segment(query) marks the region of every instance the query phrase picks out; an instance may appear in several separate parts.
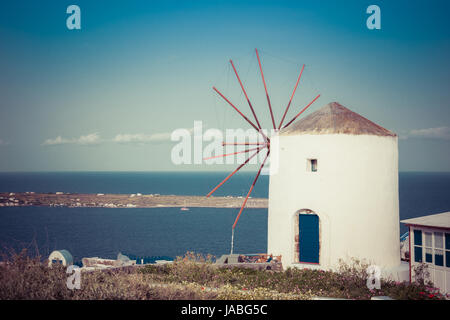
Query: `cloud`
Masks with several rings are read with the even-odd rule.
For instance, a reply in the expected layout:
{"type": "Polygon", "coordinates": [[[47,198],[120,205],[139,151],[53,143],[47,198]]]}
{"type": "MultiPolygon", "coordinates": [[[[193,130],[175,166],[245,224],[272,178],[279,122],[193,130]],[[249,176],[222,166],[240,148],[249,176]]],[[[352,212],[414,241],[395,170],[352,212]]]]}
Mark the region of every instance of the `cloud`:
{"type": "Polygon", "coordinates": [[[61,136],[59,136],[53,139],[46,139],[42,145],[46,146],[53,145],[76,144],[79,145],[95,145],[100,143],[101,141],[100,136],[96,133],[92,133],[87,135],[81,136],[78,138],[74,138],[70,139],[64,138],[61,136]]]}
{"type": "Polygon", "coordinates": [[[137,133],[139,134],[118,134],[114,137],[112,141],[118,143],[125,144],[134,143],[141,144],[159,142],[170,141],[170,133],[158,133],[149,135],[147,134],[137,133]]]}
{"type": "MultiPolygon", "coordinates": [[[[92,133],[87,135],[83,135],[78,138],[65,138],[62,136],[58,136],[55,138],[45,140],[42,144],[44,146],[51,146],[72,144],[73,145],[95,145],[106,142],[110,143],[109,142],[121,144],[135,144],[140,145],[154,143],[171,142],[171,136],[172,132],[165,132],[165,133],[143,134],[145,133],[128,134],[130,133],[122,134],[117,134],[114,138],[110,139],[101,139],[98,133],[92,133]]],[[[193,132],[193,128],[187,130],[191,133],[193,132]]]]}
{"type": "MultiPolygon", "coordinates": [[[[166,133],[145,134],[141,133],[133,134],[117,134],[112,140],[113,142],[123,144],[145,144],[152,143],[171,142],[171,138],[172,132],[164,132],[166,133]]],[[[191,129],[187,129],[191,134],[194,130],[192,127],[191,129]]]]}
{"type": "Polygon", "coordinates": [[[450,140],[450,127],[436,127],[438,128],[433,128],[419,129],[411,130],[408,135],[403,138],[422,138],[433,139],[446,140],[450,140]]]}
{"type": "Polygon", "coordinates": [[[58,145],[70,143],[70,140],[65,139],[60,136],[57,137],[53,139],[49,139],[45,140],[43,144],[41,145],[58,145]]]}
{"type": "Polygon", "coordinates": [[[77,145],[78,144],[85,145],[99,144],[101,141],[100,137],[97,133],[94,133],[83,136],[82,136],[76,140],[77,145]]]}
{"type": "Polygon", "coordinates": [[[5,146],[9,145],[9,142],[3,141],[5,140],[0,139],[0,146],[5,146]]]}

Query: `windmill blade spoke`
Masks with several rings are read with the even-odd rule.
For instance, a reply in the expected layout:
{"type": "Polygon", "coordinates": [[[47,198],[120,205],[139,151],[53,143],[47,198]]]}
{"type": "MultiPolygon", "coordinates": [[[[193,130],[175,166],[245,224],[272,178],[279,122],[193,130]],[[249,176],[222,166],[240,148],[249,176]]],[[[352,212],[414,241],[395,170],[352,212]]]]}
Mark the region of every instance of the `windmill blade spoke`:
{"type": "Polygon", "coordinates": [[[285,129],[287,127],[301,115],[306,109],[320,97],[320,94],[318,95],[305,107],[290,121],[281,129],[285,129]]]}
{"type": "MultiPolygon", "coordinates": [[[[259,178],[262,170],[270,154],[270,141],[268,134],[264,133],[261,125],[254,109],[235,66],[232,60],[229,60],[242,91],[253,115],[254,120],[251,120],[245,115],[227,98],[215,87],[212,88],[219,95],[246,121],[265,139],[262,143],[260,139],[255,142],[222,142],[222,146],[248,146],[243,150],[203,158],[203,160],[207,160],[245,153],[249,155],[247,159],[241,164],[205,196],[210,198],[210,196],[253,158],[259,154],[261,150],[267,148],[267,153],[251,185],[232,226],[231,253],[233,253],[234,231],[242,213],[259,178]]],[[[284,126],[283,125],[291,105],[302,76],[306,64],[303,64],[289,100],[278,126],[275,125],[275,120],[267,87],[258,50],[255,49],[256,55],[270,113],[270,115],[274,131],[286,128],[290,125],[309,107],[320,97],[320,93],[315,98],[284,126]]]]}
{"type": "Polygon", "coordinates": [[[208,197],[212,194],[221,186],[238,171],[244,166],[255,156],[263,149],[267,146],[263,146],[265,147],[260,148],[253,154],[243,163],[240,165],[230,174],[220,183],[211,191],[207,194],[207,198],[208,197]]]}
{"type": "Polygon", "coordinates": [[[224,157],[232,155],[234,155],[242,153],[248,153],[248,152],[260,149],[261,148],[251,148],[253,149],[248,149],[241,151],[239,151],[231,153],[219,155],[205,158],[203,158],[203,160],[207,160],[217,158],[224,157]]]}
{"type": "Polygon", "coordinates": [[[239,76],[232,60],[230,58],[230,62],[231,64],[238,81],[245,96],[251,110],[259,129],[261,129],[261,126],[259,122],[255,112],[251,103],[248,97],[243,85],[239,76]]]}
{"type": "Polygon", "coordinates": [[[260,175],[262,169],[270,153],[270,149],[269,149],[263,162],[260,167],[258,172],[251,186],[243,203],[232,227],[232,229],[235,229],[237,223],[244,208],[245,207],[249,197],[260,175]]]}
{"type": "Polygon", "coordinates": [[[288,104],[282,118],[278,127],[278,129],[280,129],[287,113],[291,104],[293,98],[300,80],[305,66],[303,63],[303,65],[298,78],[292,94],[288,104]]]}
{"type": "Polygon", "coordinates": [[[235,146],[242,145],[248,146],[253,145],[259,145],[263,146],[267,144],[265,143],[227,143],[224,142],[223,141],[222,146],[231,145],[235,146]]]}
{"type": "Polygon", "coordinates": [[[243,114],[238,108],[233,105],[233,103],[226,98],[217,88],[213,87],[213,91],[214,89],[223,99],[239,113],[254,129],[259,132],[260,131],[258,127],[243,114]]]}
{"type": "Polygon", "coordinates": [[[263,72],[262,68],[261,63],[257,49],[255,49],[258,61],[261,74],[265,90],[268,103],[271,117],[272,122],[273,126],[273,129],[276,129],[274,118],[271,106],[270,98],[269,97],[267,88],[263,72]]]}

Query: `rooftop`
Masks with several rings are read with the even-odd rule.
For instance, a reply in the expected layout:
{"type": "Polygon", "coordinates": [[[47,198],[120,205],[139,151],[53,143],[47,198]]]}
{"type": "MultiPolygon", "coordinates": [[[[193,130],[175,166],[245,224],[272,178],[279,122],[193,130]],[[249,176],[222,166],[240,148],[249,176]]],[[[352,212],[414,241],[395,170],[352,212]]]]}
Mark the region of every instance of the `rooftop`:
{"type": "Polygon", "coordinates": [[[409,225],[413,225],[426,226],[433,227],[446,228],[450,229],[450,212],[446,212],[442,213],[436,214],[414,218],[403,220],[400,221],[403,223],[409,225]]]}
{"type": "Polygon", "coordinates": [[[280,135],[313,134],[343,134],[366,135],[389,136],[395,137],[396,134],[380,126],[358,114],[348,109],[337,102],[331,102],[320,109],[301,119],[294,123],[286,129],[281,130],[280,135]]]}

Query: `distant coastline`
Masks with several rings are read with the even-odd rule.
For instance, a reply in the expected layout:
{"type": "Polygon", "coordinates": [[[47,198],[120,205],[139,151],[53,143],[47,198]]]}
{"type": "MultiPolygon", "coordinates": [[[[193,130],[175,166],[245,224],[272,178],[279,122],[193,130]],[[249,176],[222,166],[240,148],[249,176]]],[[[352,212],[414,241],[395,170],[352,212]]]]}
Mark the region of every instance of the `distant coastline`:
{"type": "MultiPolygon", "coordinates": [[[[35,206],[64,207],[93,207],[116,208],[146,208],[169,207],[200,207],[223,208],[237,208],[241,207],[243,201],[243,197],[234,197],[230,196],[222,197],[190,196],[171,195],[149,194],[104,194],[100,193],[96,194],[84,194],[59,192],[53,193],[39,193],[29,192],[19,193],[8,192],[4,193],[0,193],[0,207],[35,206]]],[[[249,198],[246,208],[268,208],[268,199],[264,198],[249,198]]]]}

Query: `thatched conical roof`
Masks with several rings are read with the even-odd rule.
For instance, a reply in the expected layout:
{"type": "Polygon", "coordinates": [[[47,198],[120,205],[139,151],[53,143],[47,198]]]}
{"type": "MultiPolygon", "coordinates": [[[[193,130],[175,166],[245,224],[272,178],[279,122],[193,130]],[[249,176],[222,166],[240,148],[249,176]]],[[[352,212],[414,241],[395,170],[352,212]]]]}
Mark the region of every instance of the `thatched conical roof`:
{"type": "Polygon", "coordinates": [[[280,135],[314,134],[348,134],[361,135],[396,136],[396,134],[380,126],[358,114],[348,109],[336,102],[331,102],[318,110],[292,124],[287,128],[280,131],[280,135]]]}

